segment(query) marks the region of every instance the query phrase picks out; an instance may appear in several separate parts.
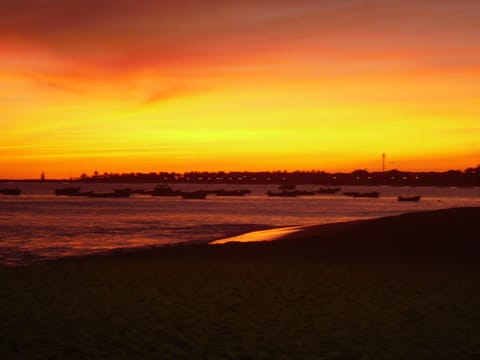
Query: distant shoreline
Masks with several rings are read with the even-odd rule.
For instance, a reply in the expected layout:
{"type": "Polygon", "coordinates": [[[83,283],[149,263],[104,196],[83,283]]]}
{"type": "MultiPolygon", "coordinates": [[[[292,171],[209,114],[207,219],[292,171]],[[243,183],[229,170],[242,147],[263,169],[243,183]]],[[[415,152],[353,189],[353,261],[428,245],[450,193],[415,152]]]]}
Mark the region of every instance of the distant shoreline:
{"type": "Polygon", "coordinates": [[[144,173],[140,172],[120,173],[106,172],[102,174],[96,171],[91,175],[84,174],[80,176],[67,179],[50,179],[43,173],[37,179],[0,179],[0,182],[64,182],[87,183],[122,183],[126,184],[145,183],[184,183],[225,185],[229,184],[240,185],[267,184],[278,185],[302,185],[311,184],[329,186],[358,185],[367,186],[380,186],[384,185],[399,186],[447,186],[470,187],[480,186],[480,164],[475,167],[471,167],[464,170],[452,169],[444,171],[403,171],[396,169],[378,171],[356,170],[349,173],[343,172],[328,172],[320,170],[301,171],[190,171],[181,173],[164,171],[144,173]]]}
{"type": "Polygon", "coordinates": [[[52,183],[97,184],[175,184],[194,184],[199,186],[206,185],[234,185],[238,187],[252,185],[272,185],[277,186],[288,183],[292,185],[339,186],[362,186],[373,187],[378,186],[401,187],[450,187],[473,188],[480,188],[480,180],[471,183],[455,182],[450,182],[442,183],[427,181],[422,182],[414,181],[404,181],[400,183],[382,182],[376,182],[372,183],[355,181],[331,182],[332,181],[318,182],[293,182],[278,181],[258,182],[249,181],[235,182],[216,182],[212,181],[208,182],[190,181],[172,181],[150,180],[146,181],[140,180],[127,180],[121,181],[99,180],[84,180],[62,179],[50,179],[46,180],[32,179],[0,179],[0,184],[17,183],[52,183]]]}

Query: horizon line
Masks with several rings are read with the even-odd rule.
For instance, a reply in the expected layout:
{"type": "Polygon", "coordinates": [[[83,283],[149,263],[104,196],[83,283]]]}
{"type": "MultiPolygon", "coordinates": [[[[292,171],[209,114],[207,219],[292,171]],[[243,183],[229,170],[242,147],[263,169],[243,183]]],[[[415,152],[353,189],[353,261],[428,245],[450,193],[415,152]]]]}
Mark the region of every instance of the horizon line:
{"type": "Polygon", "coordinates": [[[224,170],[211,171],[203,170],[192,170],[180,172],[163,170],[159,171],[149,171],[143,172],[139,171],[111,172],[97,172],[90,175],[83,173],[74,177],[54,178],[47,178],[44,171],[41,173],[40,177],[32,178],[0,178],[0,182],[15,181],[76,181],[81,180],[83,175],[90,179],[94,177],[102,177],[106,174],[110,176],[113,175],[130,175],[137,176],[138,174],[143,175],[168,173],[181,175],[191,173],[274,173],[283,173],[287,174],[302,173],[314,173],[337,174],[352,174],[355,172],[361,171],[373,174],[384,173],[388,173],[394,171],[404,173],[436,173],[459,172],[465,173],[468,169],[480,169],[480,163],[479,165],[468,167],[464,169],[432,170],[403,170],[396,168],[385,170],[377,170],[373,171],[365,169],[355,169],[349,172],[343,171],[329,171],[317,169],[303,170],[297,169],[299,170],[259,170],[255,171],[247,170],[232,170],[228,171],[224,170]]]}

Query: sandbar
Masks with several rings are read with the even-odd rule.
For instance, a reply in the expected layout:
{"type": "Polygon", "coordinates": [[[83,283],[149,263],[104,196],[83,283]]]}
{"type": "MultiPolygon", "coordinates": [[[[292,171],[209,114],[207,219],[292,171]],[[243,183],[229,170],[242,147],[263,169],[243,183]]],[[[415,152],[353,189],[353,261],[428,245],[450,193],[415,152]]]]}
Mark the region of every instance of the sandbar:
{"type": "Polygon", "coordinates": [[[480,301],[479,230],[480,208],[457,208],[346,223],[308,227],[289,233],[274,241],[246,243],[234,242],[218,245],[186,245],[69,259],[22,267],[0,267],[0,352],[5,359],[129,359],[133,358],[152,359],[397,359],[428,358],[443,359],[476,358],[480,356],[480,301]]]}

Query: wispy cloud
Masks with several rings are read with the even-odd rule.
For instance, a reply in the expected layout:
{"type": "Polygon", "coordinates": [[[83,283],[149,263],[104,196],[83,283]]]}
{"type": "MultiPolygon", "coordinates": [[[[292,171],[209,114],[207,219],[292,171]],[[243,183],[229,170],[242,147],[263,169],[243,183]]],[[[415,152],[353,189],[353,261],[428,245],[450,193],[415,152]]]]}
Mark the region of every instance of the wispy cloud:
{"type": "Polygon", "coordinates": [[[65,83],[53,80],[45,79],[34,78],[32,81],[36,87],[45,90],[51,90],[59,92],[77,95],[85,94],[85,91],[77,87],[66,84],[65,83]]]}
{"type": "Polygon", "coordinates": [[[345,48],[365,50],[376,48],[409,50],[449,45],[476,46],[480,32],[480,2],[470,0],[447,1],[379,0],[375,1],[359,0],[320,1],[306,0],[249,0],[237,2],[215,0],[153,1],[118,0],[114,2],[101,2],[90,0],[80,0],[40,2],[36,0],[3,0],[0,24],[0,40],[9,43],[19,43],[41,48],[45,51],[59,54],[81,68],[101,67],[123,69],[160,65],[169,66],[191,65],[211,61],[221,62],[227,59],[247,59],[257,56],[267,49],[274,52],[304,51],[303,46],[309,50],[335,44],[340,50],[345,48]]]}
{"type": "Polygon", "coordinates": [[[186,87],[176,87],[172,88],[161,89],[151,92],[142,105],[152,105],[163,102],[173,99],[177,98],[191,95],[196,93],[203,92],[199,89],[195,89],[186,87]]]}

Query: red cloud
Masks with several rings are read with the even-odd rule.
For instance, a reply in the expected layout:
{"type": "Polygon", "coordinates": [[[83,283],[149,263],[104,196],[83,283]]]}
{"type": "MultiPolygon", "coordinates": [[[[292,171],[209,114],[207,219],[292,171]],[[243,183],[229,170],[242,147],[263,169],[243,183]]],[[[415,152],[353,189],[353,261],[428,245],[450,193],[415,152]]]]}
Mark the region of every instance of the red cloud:
{"type": "Polygon", "coordinates": [[[399,52],[446,46],[476,46],[480,32],[479,22],[480,6],[478,2],[467,0],[427,0],[422,2],[410,0],[367,1],[359,0],[328,1],[308,0],[246,0],[240,1],[210,0],[123,0],[109,1],[87,0],[57,0],[49,1],[27,0],[1,0],[0,42],[35,48],[55,55],[70,63],[76,71],[96,68],[120,73],[148,67],[188,67],[229,62],[248,63],[264,56],[280,57],[284,54],[307,58],[312,53],[320,53],[326,49],[338,49],[338,57],[350,52],[355,57],[373,50],[383,52],[399,52]]]}

